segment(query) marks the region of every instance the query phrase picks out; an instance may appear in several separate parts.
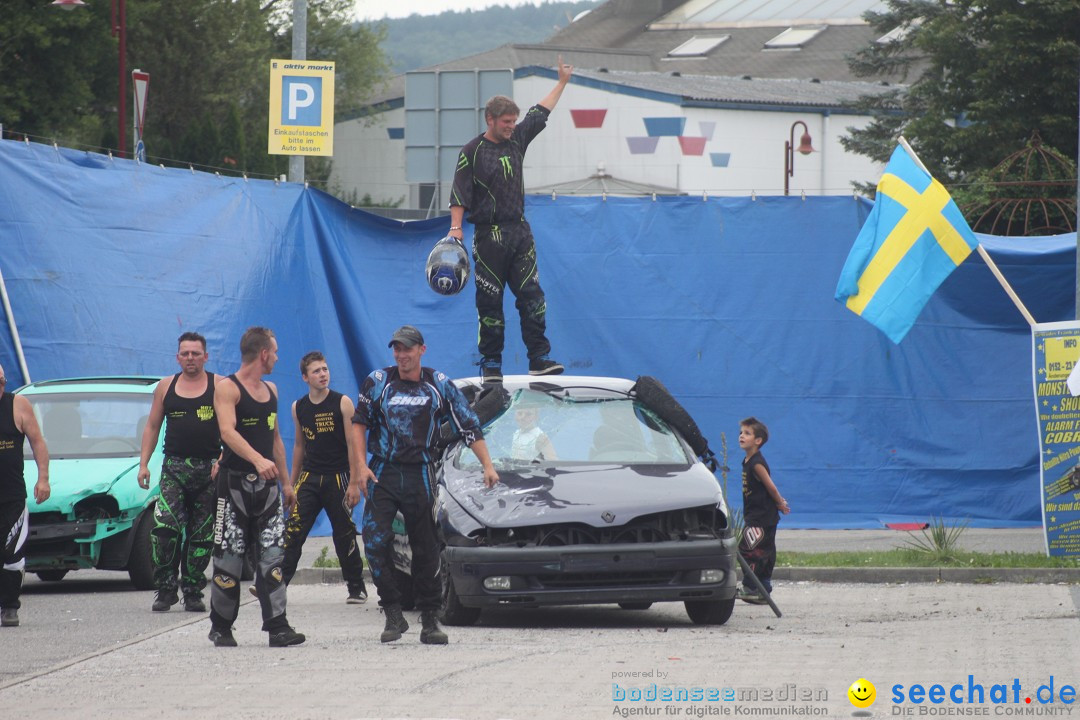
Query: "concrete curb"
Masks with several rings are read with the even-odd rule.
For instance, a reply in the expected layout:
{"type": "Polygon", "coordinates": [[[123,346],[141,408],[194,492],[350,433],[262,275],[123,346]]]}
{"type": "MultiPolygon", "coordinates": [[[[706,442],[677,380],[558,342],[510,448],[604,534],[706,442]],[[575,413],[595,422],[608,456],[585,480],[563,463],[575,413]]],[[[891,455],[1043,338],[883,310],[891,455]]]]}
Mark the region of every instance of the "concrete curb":
{"type": "MultiPolygon", "coordinates": [[[[1080,583],[1080,568],[920,568],[828,567],[788,568],[779,567],[774,570],[773,580],[803,582],[870,584],[931,583],[957,583],[980,584],[1005,583],[1034,584],[1080,583]]],[[[344,584],[339,568],[313,568],[298,568],[291,582],[297,584],[344,584]]],[[[365,582],[372,583],[369,570],[365,567],[365,582]]]]}
{"type": "Polygon", "coordinates": [[[976,584],[1009,583],[1034,584],[1080,583],[1080,568],[857,568],[840,567],[836,568],[776,568],[773,573],[774,580],[840,583],[963,583],[976,584]]]}

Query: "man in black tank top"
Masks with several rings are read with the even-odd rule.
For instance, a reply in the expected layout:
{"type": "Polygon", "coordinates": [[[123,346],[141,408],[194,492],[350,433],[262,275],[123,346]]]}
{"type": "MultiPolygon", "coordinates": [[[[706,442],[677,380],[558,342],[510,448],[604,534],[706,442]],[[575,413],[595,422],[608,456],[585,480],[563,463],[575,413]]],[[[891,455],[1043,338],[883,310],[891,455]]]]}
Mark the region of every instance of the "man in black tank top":
{"type": "Polygon", "coordinates": [[[296,430],[290,478],[296,493],[296,502],[286,521],[283,575],[286,584],[292,579],[302,553],[303,545],[320,512],[325,510],[331,525],[335,548],[348,589],[347,603],[356,604],[366,602],[367,592],[363,577],[363,559],[356,540],[357,530],[350,511],[358,504],[360,496],[359,478],[355,471],[358,458],[352,433],[348,432],[345,424],[354,414],[355,408],[350,398],[329,389],[330,372],[322,352],[314,351],[306,354],[300,361],[301,376],[309,387],[309,393],[293,403],[292,414],[296,430]]]}
{"type": "Polygon", "coordinates": [[[38,478],[34,488],[34,500],[40,505],[50,497],[48,450],[30,403],[26,398],[6,392],[6,375],[0,366],[0,544],[0,627],[13,627],[19,625],[20,596],[25,564],[25,544],[28,534],[28,520],[23,451],[24,439],[29,441],[38,470],[38,478]]]}
{"type": "Polygon", "coordinates": [[[218,647],[237,646],[231,628],[238,615],[241,573],[249,542],[254,545],[257,566],[255,583],[262,610],[262,629],[268,632],[271,648],[302,644],[306,638],[288,624],[286,616],[286,586],[282,572],[284,523],[282,507],[290,511],[296,500],[291,479],[287,471],[284,447],[277,422],[277,387],[261,378],[271,372],[277,360],[277,343],[272,331],[263,327],[252,327],[245,332],[240,343],[242,365],[236,373],[221,381],[216,389],[214,405],[224,449],[217,480],[217,497],[214,527],[214,563],[211,593],[211,630],[208,637],[218,647]]]}
{"type": "Polygon", "coordinates": [[[212,523],[215,495],[214,480],[217,472],[216,461],[221,453],[220,435],[213,407],[216,376],[203,370],[208,357],[205,338],[197,332],[185,332],[178,339],[177,361],[183,372],[163,378],[156,386],[151,408],[142,438],[138,483],[148,489],[150,478],[148,463],[157,444],[163,422],[167,419],[163,462],[155,511],[156,524],[151,536],[151,550],[157,593],[151,609],[156,612],[167,611],[178,602],[178,587],[183,593],[185,611],[204,612],[203,589],[206,583],[205,572],[213,547],[212,523]]]}

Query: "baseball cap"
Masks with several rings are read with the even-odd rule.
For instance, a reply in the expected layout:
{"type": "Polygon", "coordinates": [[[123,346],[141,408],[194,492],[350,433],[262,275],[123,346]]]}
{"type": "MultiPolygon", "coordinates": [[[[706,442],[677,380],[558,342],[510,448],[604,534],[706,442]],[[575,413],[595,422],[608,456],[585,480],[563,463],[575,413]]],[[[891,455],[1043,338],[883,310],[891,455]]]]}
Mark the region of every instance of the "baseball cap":
{"type": "Polygon", "coordinates": [[[418,329],[410,325],[404,325],[395,331],[387,347],[393,347],[394,343],[399,342],[403,344],[407,347],[411,347],[424,344],[424,340],[422,335],[418,329]]]}

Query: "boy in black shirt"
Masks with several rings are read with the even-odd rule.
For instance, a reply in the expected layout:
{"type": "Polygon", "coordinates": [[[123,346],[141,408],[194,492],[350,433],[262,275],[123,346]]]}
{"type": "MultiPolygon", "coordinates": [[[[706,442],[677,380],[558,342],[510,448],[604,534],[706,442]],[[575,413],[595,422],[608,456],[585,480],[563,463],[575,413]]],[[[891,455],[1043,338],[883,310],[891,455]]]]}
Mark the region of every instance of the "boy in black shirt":
{"type": "Polygon", "coordinates": [[[325,357],[320,351],[306,353],[300,362],[301,374],[310,391],[292,404],[292,414],[296,429],[291,476],[297,499],[287,519],[284,540],[285,549],[282,576],[287,585],[294,575],[307,537],[320,512],[325,511],[331,524],[334,545],[348,590],[348,604],[362,604],[368,599],[363,574],[363,561],[356,538],[357,532],[350,510],[358,504],[360,497],[359,477],[354,471],[358,460],[352,434],[346,426],[356,412],[350,397],[329,389],[330,373],[325,357]]]}
{"type": "MultiPolygon", "coordinates": [[[[768,439],[768,431],[765,425],[752,416],[740,421],[739,446],[747,453],[742,462],[742,478],[744,529],[739,548],[740,553],[767,591],[772,592],[771,578],[776,558],[775,536],[779,519],[779,513],[789,514],[790,508],[772,480],[769,467],[760,450],[768,439]]],[[[767,602],[764,596],[746,588],[745,584],[738,589],[737,598],[753,604],[763,604],[767,602]]]]}

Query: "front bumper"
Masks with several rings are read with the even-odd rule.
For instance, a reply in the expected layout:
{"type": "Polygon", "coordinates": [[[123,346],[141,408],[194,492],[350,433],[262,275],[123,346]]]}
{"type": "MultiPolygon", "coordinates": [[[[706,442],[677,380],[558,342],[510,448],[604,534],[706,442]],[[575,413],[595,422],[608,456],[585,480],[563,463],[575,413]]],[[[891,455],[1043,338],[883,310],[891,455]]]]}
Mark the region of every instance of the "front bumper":
{"type": "Polygon", "coordinates": [[[677,541],[668,542],[546,547],[446,547],[446,556],[455,591],[463,605],[470,607],[501,605],[551,605],[678,601],[720,601],[734,598],[737,584],[735,539],[723,540],[677,541]],[[484,586],[485,578],[510,577],[510,589],[489,589],[484,586]],[[719,570],[720,581],[701,583],[701,570],[719,570]]]}
{"type": "Polygon", "coordinates": [[[103,567],[125,566],[126,551],[129,546],[129,537],[120,535],[132,527],[132,520],[118,518],[77,520],[58,522],[36,523],[32,514],[29,523],[26,547],[26,569],[31,572],[50,569],[85,569],[103,567]],[[119,559],[113,562],[112,555],[117,555],[119,559]],[[108,551],[115,547],[115,552],[108,551]]]}

